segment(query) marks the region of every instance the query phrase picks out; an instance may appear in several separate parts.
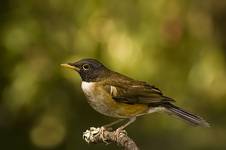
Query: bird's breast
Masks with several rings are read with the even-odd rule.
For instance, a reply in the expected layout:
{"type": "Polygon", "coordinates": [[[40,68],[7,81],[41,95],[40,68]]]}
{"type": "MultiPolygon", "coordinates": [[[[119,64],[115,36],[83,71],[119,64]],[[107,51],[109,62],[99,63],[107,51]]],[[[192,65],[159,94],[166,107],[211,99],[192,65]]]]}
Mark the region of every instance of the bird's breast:
{"type": "Polygon", "coordinates": [[[92,90],[95,90],[95,83],[91,82],[87,82],[83,81],[81,86],[84,93],[90,95],[92,95],[94,91],[92,90]]]}
{"type": "Polygon", "coordinates": [[[107,92],[101,84],[96,82],[85,82],[83,81],[81,86],[83,91],[86,96],[88,100],[88,102],[94,109],[100,113],[111,117],[122,118],[127,118],[145,113],[148,109],[149,108],[145,105],[139,104],[135,104],[131,105],[131,104],[120,103],[113,100],[111,94],[107,92]]]}

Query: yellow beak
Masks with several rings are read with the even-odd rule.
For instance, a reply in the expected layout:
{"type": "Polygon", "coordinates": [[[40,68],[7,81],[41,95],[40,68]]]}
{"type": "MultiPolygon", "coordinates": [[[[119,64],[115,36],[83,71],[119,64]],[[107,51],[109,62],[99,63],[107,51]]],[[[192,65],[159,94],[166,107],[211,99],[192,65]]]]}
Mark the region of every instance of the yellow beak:
{"type": "Polygon", "coordinates": [[[74,66],[67,64],[61,64],[61,66],[67,68],[72,69],[77,71],[81,70],[80,69],[74,66]]]}

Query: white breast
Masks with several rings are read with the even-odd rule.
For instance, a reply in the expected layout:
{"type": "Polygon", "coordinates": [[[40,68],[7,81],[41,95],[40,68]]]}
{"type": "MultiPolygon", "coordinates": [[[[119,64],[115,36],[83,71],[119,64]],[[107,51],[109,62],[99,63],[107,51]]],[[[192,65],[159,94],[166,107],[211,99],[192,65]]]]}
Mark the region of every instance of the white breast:
{"type": "Polygon", "coordinates": [[[96,87],[94,87],[94,83],[92,82],[87,82],[83,81],[81,86],[83,91],[85,92],[83,93],[90,95],[88,94],[92,94],[92,90],[96,87]]]}
{"type": "Polygon", "coordinates": [[[85,94],[88,100],[88,102],[94,109],[102,114],[109,116],[116,117],[115,110],[114,112],[110,106],[109,108],[109,101],[107,100],[109,95],[109,94],[100,88],[101,87],[96,86],[96,83],[94,82],[85,82],[83,81],[81,86],[83,91],[85,94]]]}
{"type": "Polygon", "coordinates": [[[81,85],[83,91],[88,100],[88,102],[91,106],[95,108],[98,103],[96,102],[101,98],[100,93],[95,86],[95,82],[87,82],[83,81],[81,85]]]}

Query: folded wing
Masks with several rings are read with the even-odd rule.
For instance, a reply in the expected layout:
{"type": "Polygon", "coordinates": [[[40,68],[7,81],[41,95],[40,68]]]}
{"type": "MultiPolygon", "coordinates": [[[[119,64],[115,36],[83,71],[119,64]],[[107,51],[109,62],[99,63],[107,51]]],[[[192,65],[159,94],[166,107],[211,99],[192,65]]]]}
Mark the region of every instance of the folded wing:
{"type": "Polygon", "coordinates": [[[131,80],[119,80],[116,82],[117,81],[106,82],[105,85],[106,90],[111,94],[113,99],[118,102],[130,104],[150,104],[162,102],[171,102],[175,101],[171,98],[164,96],[161,91],[157,88],[153,86],[146,83],[146,82],[131,80]]]}

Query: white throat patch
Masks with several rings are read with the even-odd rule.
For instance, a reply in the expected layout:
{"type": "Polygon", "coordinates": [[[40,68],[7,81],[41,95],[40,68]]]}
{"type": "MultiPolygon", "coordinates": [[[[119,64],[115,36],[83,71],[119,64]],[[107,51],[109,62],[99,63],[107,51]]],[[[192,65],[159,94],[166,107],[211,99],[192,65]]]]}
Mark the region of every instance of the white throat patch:
{"type": "Polygon", "coordinates": [[[92,90],[94,87],[94,82],[87,82],[83,81],[81,85],[82,89],[85,93],[89,93],[93,91],[92,90]]]}

